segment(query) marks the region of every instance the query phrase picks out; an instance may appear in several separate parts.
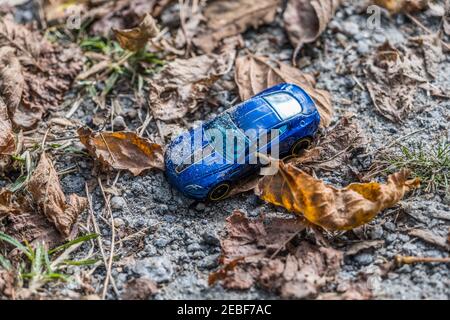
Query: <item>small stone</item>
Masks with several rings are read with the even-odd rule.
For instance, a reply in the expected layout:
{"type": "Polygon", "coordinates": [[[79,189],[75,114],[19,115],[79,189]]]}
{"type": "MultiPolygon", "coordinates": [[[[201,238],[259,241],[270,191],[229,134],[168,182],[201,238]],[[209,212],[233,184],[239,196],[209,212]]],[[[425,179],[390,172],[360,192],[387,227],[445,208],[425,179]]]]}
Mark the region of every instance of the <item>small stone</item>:
{"type": "Polygon", "coordinates": [[[399,233],[398,238],[399,240],[403,242],[407,242],[411,239],[410,238],[408,235],[400,234],[399,233]]]}
{"type": "Polygon", "coordinates": [[[218,260],[220,255],[218,254],[213,254],[215,255],[210,255],[203,258],[200,262],[198,266],[200,267],[198,268],[211,269],[212,269],[218,266],[218,260]]]}
{"type": "Polygon", "coordinates": [[[123,219],[119,218],[114,218],[114,226],[117,228],[125,225],[125,221],[123,219]]]}
{"type": "Polygon", "coordinates": [[[196,205],[195,209],[198,211],[204,211],[206,206],[205,205],[204,203],[200,202],[196,205]]]}
{"type": "Polygon", "coordinates": [[[393,222],[389,221],[385,223],[384,226],[384,227],[386,230],[394,232],[396,230],[396,226],[393,222]]]}
{"type": "Polygon", "coordinates": [[[358,24],[355,23],[350,21],[346,21],[342,23],[342,30],[345,34],[353,36],[360,32],[360,30],[358,24]]]}
{"type": "Polygon", "coordinates": [[[132,269],[134,273],[136,273],[142,276],[147,277],[158,283],[167,282],[172,278],[173,272],[173,267],[171,261],[167,257],[163,256],[159,256],[157,257],[152,257],[143,259],[136,262],[132,269]]]}
{"type": "Polygon", "coordinates": [[[363,265],[363,266],[368,265],[374,261],[372,260],[374,260],[372,255],[368,253],[362,253],[355,256],[354,259],[358,264],[363,265]]]}
{"type": "Polygon", "coordinates": [[[368,53],[370,50],[369,46],[367,42],[368,41],[362,41],[362,40],[358,42],[358,44],[357,49],[358,53],[363,55],[368,53]]]}
{"type": "Polygon", "coordinates": [[[159,248],[163,248],[167,246],[170,242],[170,240],[166,238],[159,238],[154,241],[154,246],[158,247],[159,248]]]}
{"type": "Polygon", "coordinates": [[[389,244],[395,241],[397,238],[396,234],[392,233],[389,233],[385,238],[386,243],[389,244]]]}
{"type": "Polygon", "coordinates": [[[210,231],[206,231],[201,235],[204,242],[209,245],[215,246],[219,246],[220,244],[220,240],[214,232],[210,231]]]}
{"type": "Polygon", "coordinates": [[[371,239],[381,239],[383,235],[383,231],[384,233],[382,226],[378,225],[376,225],[371,229],[369,234],[370,234],[371,239]]]}
{"type": "Polygon", "coordinates": [[[112,209],[119,210],[126,208],[126,202],[124,198],[123,197],[115,196],[111,199],[110,204],[112,209]]]}
{"type": "Polygon", "coordinates": [[[122,116],[118,116],[114,118],[113,123],[114,129],[116,129],[121,130],[126,128],[127,127],[124,119],[122,116]]]}
{"type": "Polygon", "coordinates": [[[188,244],[187,251],[190,252],[194,252],[199,251],[201,250],[201,246],[197,243],[193,243],[189,245],[188,244]]]}

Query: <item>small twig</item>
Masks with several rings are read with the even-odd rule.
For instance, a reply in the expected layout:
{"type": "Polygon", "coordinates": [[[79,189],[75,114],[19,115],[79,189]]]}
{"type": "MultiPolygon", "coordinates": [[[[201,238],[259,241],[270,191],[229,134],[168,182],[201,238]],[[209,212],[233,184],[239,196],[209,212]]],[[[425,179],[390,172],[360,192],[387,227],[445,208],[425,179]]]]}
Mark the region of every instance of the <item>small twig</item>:
{"type": "MultiPolygon", "coordinates": [[[[89,213],[91,217],[95,233],[101,235],[101,233],[96,220],[93,208],[92,199],[87,183],[86,182],[85,186],[87,198],[89,206],[89,213]]],[[[105,269],[108,265],[107,257],[106,256],[101,239],[101,237],[98,237],[97,240],[103,260],[105,267],[105,269]]],[[[110,278],[111,284],[116,295],[119,296],[119,293],[113,277],[111,276],[110,278]]]]}
{"type": "MultiPolygon", "coordinates": [[[[430,34],[435,34],[435,32],[434,32],[425,26],[417,19],[413,16],[407,13],[406,12],[406,16],[418,26],[425,31],[430,34]]],[[[446,43],[446,42],[441,39],[439,39],[442,45],[446,47],[447,50],[450,50],[450,45],[446,43]]]]}
{"type": "Polygon", "coordinates": [[[442,258],[427,257],[409,256],[401,256],[397,255],[395,258],[395,263],[399,266],[406,264],[425,263],[450,263],[450,257],[442,258]]]}
{"type": "MultiPolygon", "coordinates": [[[[115,240],[115,234],[114,219],[111,208],[110,204],[111,194],[106,195],[100,178],[98,178],[98,183],[102,192],[103,197],[105,201],[106,208],[108,212],[110,218],[111,228],[111,240],[109,260],[107,267],[107,274],[105,279],[104,284],[102,295],[102,299],[105,299],[111,274],[113,260],[114,256],[115,240]]],[[[120,175],[120,170],[117,174],[112,186],[116,184],[120,175]]]]}
{"type": "Polygon", "coordinates": [[[114,163],[115,161],[116,163],[116,160],[110,148],[109,147],[109,146],[106,141],[106,140],[103,135],[103,133],[100,133],[100,135],[107,148],[108,151],[114,163]]]}

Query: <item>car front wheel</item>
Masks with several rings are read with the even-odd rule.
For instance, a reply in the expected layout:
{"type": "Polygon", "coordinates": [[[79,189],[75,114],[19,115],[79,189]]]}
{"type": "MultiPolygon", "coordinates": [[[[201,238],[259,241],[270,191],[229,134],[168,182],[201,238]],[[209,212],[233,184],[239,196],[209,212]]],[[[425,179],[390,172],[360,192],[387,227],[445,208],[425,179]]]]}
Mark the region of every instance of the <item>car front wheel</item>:
{"type": "Polygon", "coordinates": [[[296,156],[300,155],[302,151],[306,149],[310,146],[312,142],[312,138],[310,137],[304,137],[306,138],[302,138],[296,141],[291,148],[291,150],[290,154],[294,156],[296,156]]]}
{"type": "Polygon", "coordinates": [[[210,192],[208,196],[208,199],[211,201],[218,201],[223,199],[227,197],[231,189],[231,185],[227,182],[223,182],[215,186],[210,192]]]}

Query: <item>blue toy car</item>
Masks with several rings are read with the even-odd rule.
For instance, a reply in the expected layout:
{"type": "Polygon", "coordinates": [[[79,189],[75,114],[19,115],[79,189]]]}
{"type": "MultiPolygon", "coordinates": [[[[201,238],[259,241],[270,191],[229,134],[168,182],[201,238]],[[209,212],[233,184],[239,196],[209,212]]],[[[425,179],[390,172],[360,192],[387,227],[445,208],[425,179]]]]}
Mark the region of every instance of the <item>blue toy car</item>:
{"type": "Polygon", "coordinates": [[[310,145],[311,141],[319,126],[320,116],[311,97],[301,88],[293,84],[283,83],[267,89],[224,112],[215,118],[177,137],[168,145],[165,155],[166,174],[170,183],[185,195],[193,199],[217,201],[226,198],[233,186],[245,178],[255,173],[263,164],[257,154],[271,153],[270,156],[281,158],[291,154],[298,154],[310,145]],[[273,155],[275,149],[279,154],[273,155]]]}

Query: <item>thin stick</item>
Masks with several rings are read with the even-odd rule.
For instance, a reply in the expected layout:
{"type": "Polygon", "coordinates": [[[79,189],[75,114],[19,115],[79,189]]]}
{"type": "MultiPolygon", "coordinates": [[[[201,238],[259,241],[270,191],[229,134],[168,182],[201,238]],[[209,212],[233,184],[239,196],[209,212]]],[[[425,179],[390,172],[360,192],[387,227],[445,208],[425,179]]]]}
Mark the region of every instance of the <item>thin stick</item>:
{"type": "MultiPolygon", "coordinates": [[[[430,34],[434,34],[436,33],[429,29],[425,26],[417,19],[413,16],[407,13],[406,16],[418,26],[425,31],[430,34]]],[[[441,43],[441,44],[445,46],[447,50],[450,50],[450,45],[443,41],[444,40],[439,39],[441,43]]]]}
{"type": "MultiPolygon", "coordinates": [[[[110,218],[111,228],[111,240],[109,260],[107,267],[107,275],[105,279],[104,284],[102,295],[102,299],[105,299],[111,274],[113,260],[114,256],[115,240],[115,234],[114,219],[111,208],[110,203],[111,194],[106,195],[100,178],[98,178],[98,183],[101,189],[103,197],[105,201],[106,208],[110,218]]],[[[117,174],[112,186],[116,184],[120,175],[120,170],[117,174]]]]}
{"type": "MultiPolygon", "coordinates": [[[[89,189],[87,184],[86,182],[85,186],[89,208],[89,213],[91,217],[95,233],[101,235],[94,213],[92,201],[92,197],[89,191],[89,189]]],[[[106,256],[101,239],[101,237],[97,237],[97,240],[103,260],[106,269],[108,262],[106,256]]],[[[119,293],[113,277],[111,276],[110,280],[114,291],[117,296],[119,296],[119,293]]]]}
{"type": "Polygon", "coordinates": [[[400,256],[396,255],[395,260],[396,264],[400,266],[404,264],[425,263],[450,263],[450,257],[442,258],[427,257],[407,256],[400,256]]]}

